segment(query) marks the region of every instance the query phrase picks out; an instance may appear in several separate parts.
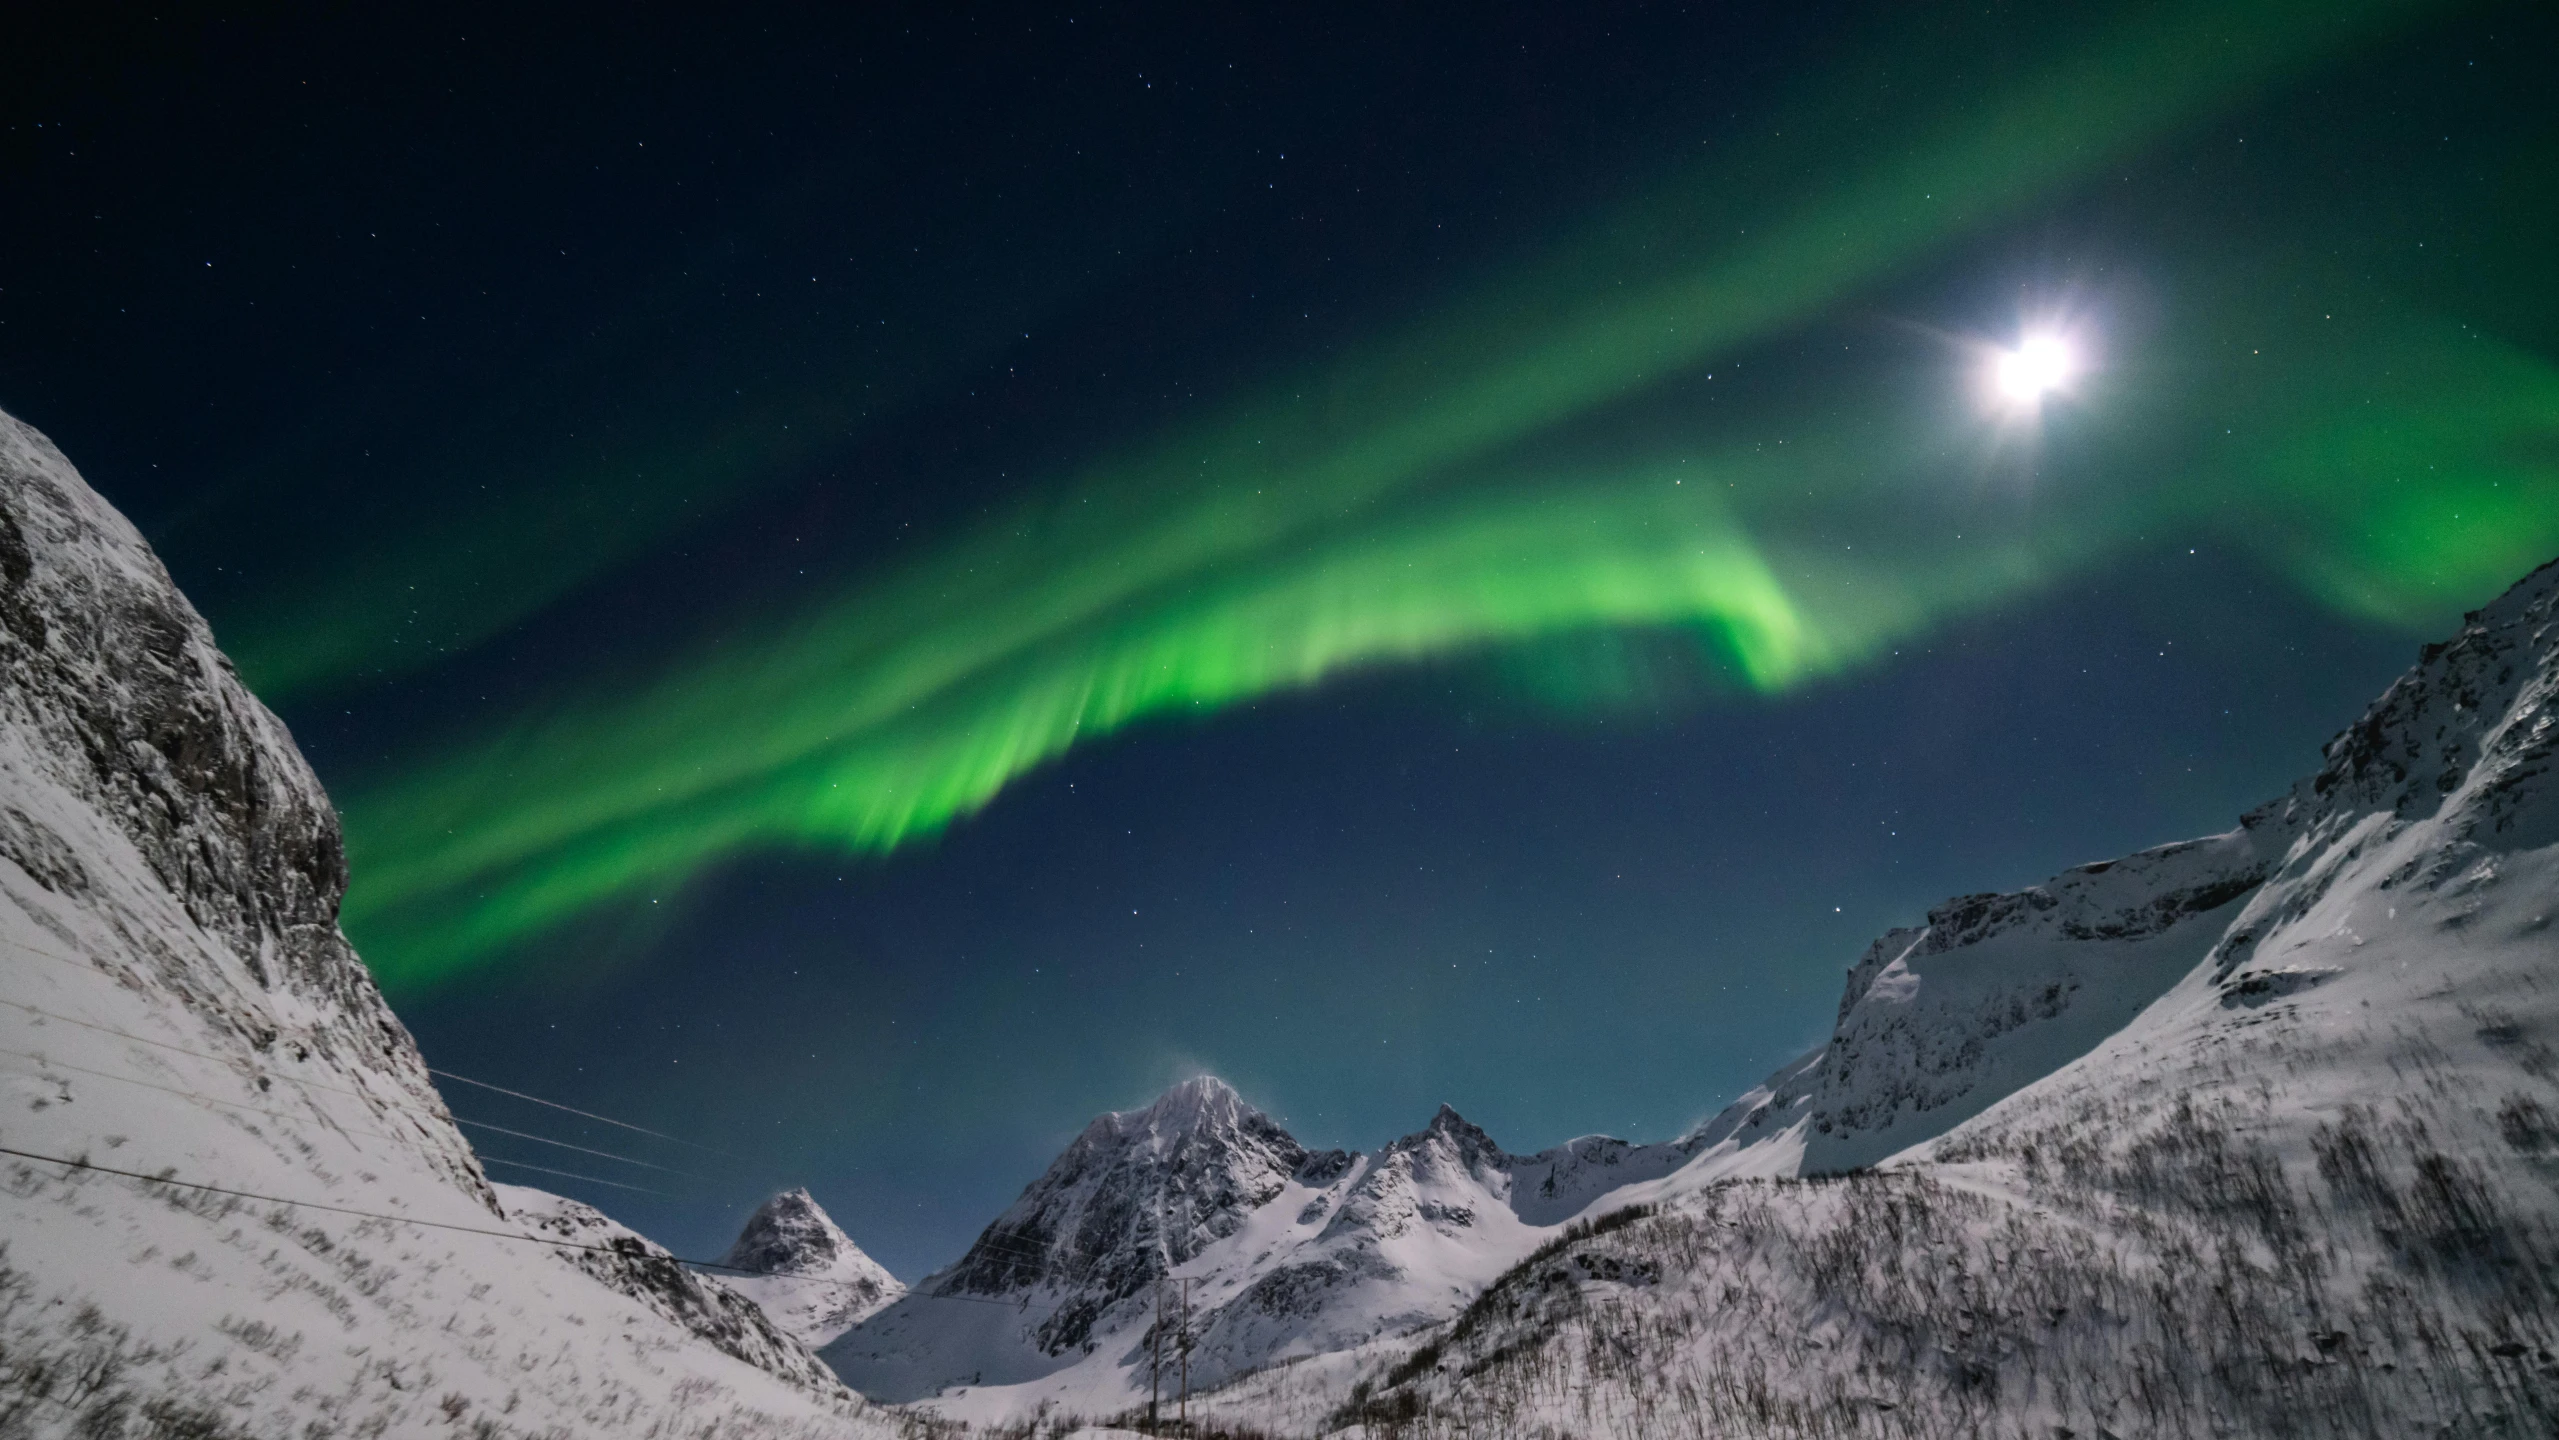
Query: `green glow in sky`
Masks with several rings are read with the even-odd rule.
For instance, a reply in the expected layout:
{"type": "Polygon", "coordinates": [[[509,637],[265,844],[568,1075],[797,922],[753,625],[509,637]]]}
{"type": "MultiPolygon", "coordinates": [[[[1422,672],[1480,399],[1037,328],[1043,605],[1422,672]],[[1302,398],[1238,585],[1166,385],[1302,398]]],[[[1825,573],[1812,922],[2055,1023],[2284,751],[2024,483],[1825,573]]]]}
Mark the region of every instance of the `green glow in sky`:
{"type": "Polygon", "coordinates": [[[2559,543],[2549,440],[2559,389],[2550,366],[2446,320],[2262,314],[2298,363],[2207,366],[2091,392],[2086,423],[2059,416],[2041,466],[2002,455],[1994,422],[1968,408],[1957,355],[1931,407],[1859,392],[1800,396],[1785,409],[1717,411],[1705,373],[2193,122],[2425,6],[2225,4],[2135,7],[2130,20],[2073,34],[1996,84],[1873,101],[1867,72],[1758,142],[1683,175],[1531,264],[1340,360],[1272,384],[1213,419],[1112,455],[901,569],[864,578],[831,603],[684,657],[650,684],[588,696],[390,776],[346,803],[354,881],[344,923],[387,985],[415,989],[455,976],[604,903],[661,897],[718,859],[763,846],[878,854],[941,830],[1072,745],[1152,716],[1205,711],[1346,671],[1617,627],[1687,627],[1740,683],[1771,693],[1842,671],[1934,623],[2068,572],[2162,524],[2195,524],[2257,548],[2332,604],[2405,624],[2510,578],[2559,543]],[[2115,401],[2147,431],[2101,423],[2115,401]]]}

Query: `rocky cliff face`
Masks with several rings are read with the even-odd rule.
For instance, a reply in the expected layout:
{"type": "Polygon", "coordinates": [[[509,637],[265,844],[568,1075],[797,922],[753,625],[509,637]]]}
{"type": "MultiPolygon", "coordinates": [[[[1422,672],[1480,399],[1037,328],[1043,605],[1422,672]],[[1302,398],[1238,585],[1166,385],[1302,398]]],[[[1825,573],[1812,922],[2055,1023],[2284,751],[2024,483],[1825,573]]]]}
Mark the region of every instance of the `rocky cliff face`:
{"type": "Polygon", "coordinates": [[[24,883],[14,963],[62,959],[54,951],[100,950],[71,959],[120,985],[164,997],[193,1019],[223,1064],[247,1071],[275,1061],[353,1089],[375,1122],[402,1124],[439,1176],[491,1215],[497,1203],[436,1095],[412,1042],[335,926],[346,874],[337,817],[279,721],[243,689],[206,628],[139,537],[35,430],[0,415],[0,767],[0,852],[24,883]],[[89,923],[101,945],[57,917],[75,913],[89,923]],[[290,1036],[274,1014],[281,1003],[293,1012],[290,1036]]]}
{"type": "Polygon", "coordinates": [[[0,1147],[0,1358],[0,1428],[14,1434],[257,1436],[284,1434],[687,1435],[734,1431],[800,1436],[895,1433],[734,1297],[654,1281],[616,1233],[599,1253],[538,1243],[547,1197],[492,1188],[432,1086],[416,1049],[335,926],[345,872],[335,815],[282,725],[250,696],[140,537],[38,433],[0,415],[0,1147]]]}

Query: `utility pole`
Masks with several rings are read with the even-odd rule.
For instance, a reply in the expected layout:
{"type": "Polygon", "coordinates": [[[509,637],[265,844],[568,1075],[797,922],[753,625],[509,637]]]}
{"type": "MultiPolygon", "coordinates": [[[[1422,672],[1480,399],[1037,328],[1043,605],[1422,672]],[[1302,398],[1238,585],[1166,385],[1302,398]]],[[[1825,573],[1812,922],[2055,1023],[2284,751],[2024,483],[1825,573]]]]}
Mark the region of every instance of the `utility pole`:
{"type": "Polygon", "coordinates": [[[1190,1277],[1184,1277],[1181,1281],[1180,1304],[1181,1308],[1180,1357],[1180,1425],[1182,1435],[1187,1438],[1191,1433],[1187,1418],[1188,1378],[1188,1358],[1191,1347],[1190,1314],[1190,1277]]]}
{"type": "Polygon", "coordinates": [[[1159,1405],[1164,1324],[1164,1276],[1172,1266],[1165,1235],[1166,1211],[1164,1194],[1159,1187],[1157,1197],[1158,1207],[1157,1224],[1154,1238],[1159,1254],[1158,1272],[1154,1279],[1155,1322],[1151,1332],[1153,1356],[1151,1370],[1148,1428],[1150,1434],[1160,1435],[1159,1405]]]}

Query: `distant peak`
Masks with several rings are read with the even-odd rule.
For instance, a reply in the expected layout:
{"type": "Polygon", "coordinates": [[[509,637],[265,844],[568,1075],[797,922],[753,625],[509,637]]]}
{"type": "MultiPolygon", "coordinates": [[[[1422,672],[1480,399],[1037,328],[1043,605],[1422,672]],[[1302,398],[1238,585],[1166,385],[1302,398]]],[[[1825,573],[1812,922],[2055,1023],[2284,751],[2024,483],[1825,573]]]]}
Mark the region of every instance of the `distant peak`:
{"type": "Polygon", "coordinates": [[[1162,1106],[1179,1101],[1203,1102],[1223,1098],[1240,1098],[1236,1090],[1217,1076],[1201,1074],[1180,1081],[1168,1089],[1155,1104],[1162,1106]]]}
{"type": "Polygon", "coordinates": [[[1442,1103],[1425,1129],[1396,1143],[1401,1147],[1429,1146],[1432,1141],[1444,1142],[1468,1157],[1502,1154],[1499,1146],[1486,1131],[1466,1119],[1451,1105],[1442,1103]]]}
{"type": "Polygon", "coordinates": [[[772,1196],[757,1208],[722,1262],[727,1266],[757,1274],[805,1273],[825,1268],[840,1256],[859,1253],[857,1248],[805,1188],[794,1188],[772,1196]]]}
{"type": "Polygon", "coordinates": [[[1208,1126],[1231,1125],[1251,1110],[1235,1089],[1216,1076],[1203,1074],[1177,1082],[1142,1111],[1116,1116],[1126,1128],[1131,1121],[1139,1128],[1159,1133],[1192,1132],[1208,1126]]]}

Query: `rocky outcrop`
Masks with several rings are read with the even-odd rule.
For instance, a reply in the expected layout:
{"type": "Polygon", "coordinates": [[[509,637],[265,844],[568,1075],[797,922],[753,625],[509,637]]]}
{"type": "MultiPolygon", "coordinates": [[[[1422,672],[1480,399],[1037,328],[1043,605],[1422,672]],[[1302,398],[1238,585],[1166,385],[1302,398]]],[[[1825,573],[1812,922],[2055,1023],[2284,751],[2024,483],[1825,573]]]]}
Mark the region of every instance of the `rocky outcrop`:
{"type": "Polygon", "coordinates": [[[652,1247],[569,1201],[507,1209],[463,1139],[413,1044],[335,925],[346,876],[336,816],[282,724],[253,698],[138,534],[33,429],[0,415],[0,965],[0,1120],[11,1155],[0,1161],[0,1431],[104,1437],[460,1433],[488,1438],[662,1435],[884,1436],[896,1431],[744,1301],[679,1273],[652,1247]]]}
{"type": "Polygon", "coordinates": [[[243,688],[205,625],[128,522],[94,493],[43,435],[0,414],[0,768],[0,857],[56,900],[93,918],[107,944],[90,947],[66,932],[50,937],[84,964],[173,1000],[202,1022],[202,1039],[235,1066],[252,1070],[278,1055],[360,1091],[375,1122],[403,1125],[440,1173],[495,1215],[497,1202],[435,1092],[412,1041],[335,924],[347,877],[338,819],[281,722],[243,688]],[[298,1023],[280,1026],[271,1013],[286,998],[298,1023]]]}

